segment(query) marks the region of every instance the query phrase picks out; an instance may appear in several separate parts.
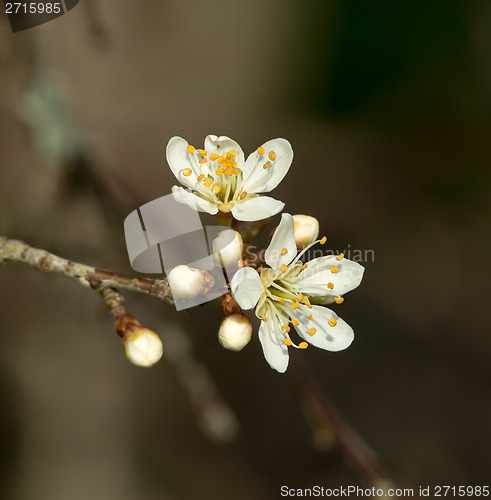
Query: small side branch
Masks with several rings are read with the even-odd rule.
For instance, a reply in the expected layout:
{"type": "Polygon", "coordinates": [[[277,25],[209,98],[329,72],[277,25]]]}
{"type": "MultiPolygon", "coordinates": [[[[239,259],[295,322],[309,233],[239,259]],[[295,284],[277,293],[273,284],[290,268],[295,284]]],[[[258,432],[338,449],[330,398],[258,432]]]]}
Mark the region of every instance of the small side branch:
{"type": "Polygon", "coordinates": [[[108,288],[131,291],[146,294],[173,303],[173,298],[166,278],[155,280],[128,276],[96,268],[92,266],[71,261],[51,253],[45,250],[32,247],[21,241],[0,237],[0,263],[11,262],[18,262],[29,266],[37,270],[61,275],[74,280],[84,286],[100,291],[108,288]]]}

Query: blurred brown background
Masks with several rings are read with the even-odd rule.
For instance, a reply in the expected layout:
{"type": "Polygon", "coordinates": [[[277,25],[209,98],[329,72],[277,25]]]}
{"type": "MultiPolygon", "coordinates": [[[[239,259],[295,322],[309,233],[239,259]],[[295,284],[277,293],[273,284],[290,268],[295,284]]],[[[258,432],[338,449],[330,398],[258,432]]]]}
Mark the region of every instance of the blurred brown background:
{"type": "MultiPolygon", "coordinates": [[[[175,181],[165,162],[165,144],[175,134],[198,146],[207,134],[227,135],[237,140],[247,154],[269,138],[286,137],[296,152],[292,170],[272,195],[286,202],[286,212],[317,215],[332,249],[373,249],[375,260],[367,262],[363,283],[337,310],[356,332],[355,342],[346,352],[328,353],[313,349],[291,354],[304,357],[341,411],[375,449],[393,477],[408,486],[440,484],[472,485],[489,483],[491,337],[489,312],[490,198],[491,3],[465,0],[395,2],[317,1],[147,1],[107,0],[101,3],[85,0],[68,14],[44,26],[12,35],[6,16],[0,14],[0,232],[73,259],[130,274],[124,244],[123,219],[134,207],[168,193],[175,181]]],[[[129,311],[159,333],[176,363],[165,359],[148,371],[129,365],[99,296],[63,279],[11,264],[0,268],[1,498],[29,500],[235,499],[280,498],[280,486],[303,487],[363,484],[337,450],[313,446],[313,436],[291,387],[264,360],[257,337],[239,354],[220,348],[216,336],[221,314],[215,303],[180,314],[169,305],[126,294],[129,311]],[[236,439],[231,414],[212,414],[205,430],[187,389],[208,378],[200,370],[206,369],[241,427],[236,439]],[[195,378],[186,382],[190,358],[195,378]]]]}

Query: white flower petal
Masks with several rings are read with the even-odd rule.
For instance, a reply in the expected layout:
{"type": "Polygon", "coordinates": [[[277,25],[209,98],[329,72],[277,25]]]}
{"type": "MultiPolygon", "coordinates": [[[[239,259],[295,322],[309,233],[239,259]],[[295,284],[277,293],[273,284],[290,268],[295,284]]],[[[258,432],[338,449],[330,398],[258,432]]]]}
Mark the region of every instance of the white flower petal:
{"type": "Polygon", "coordinates": [[[283,209],[285,203],[266,196],[259,196],[261,197],[252,198],[247,200],[235,202],[231,212],[235,219],[243,221],[255,221],[265,219],[277,214],[283,209]]]}
{"type": "Polygon", "coordinates": [[[205,200],[191,192],[181,187],[177,186],[172,186],[172,193],[175,200],[180,203],[187,204],[191,208],[195,210],[208,213],[214,215],[219,211],[216,205],[210,202],[205,200]]]}
{"type": "Polygon", "coordinates": [[[290,214],[284,213],[282,216],[281,222],[275,231],[272,239],[265,253],[265,260],[268,265],[275,270],[279,270],[283,264],[287,265],[294,259],[297,254],[296,245],[294,235],[294,223],[293,218],[290,214]],[[288,252],[282,256],[282,251],[285,247],[288,252]]]}
{"type": "Polygon", "coordinates": [[[244,183],[243,190],[252,193],[259,193],[268,192],[274,189],[281,181],[285,176],[291,165],[293,157],[293,151],[291,145],[286,139],[278,138],[269,141],[262,145],[265,151],[264,155],[259,155],[257,150],[249,156],[244,166],[244,183]],[[269,155],[272,151],[275,155],[275,159],[271,161],[269,155]],[[268,169],[263,167],[268,161],[271,163],[268,169]]]}
{"type": "Polygon", "coordinates": [[[193,189],[197,181],[197,178],[200,174],[198,162],[194,154],[190,154],[187,150],[188,142],[182,138],[177,136],[170,139],[166,149],[166,155],[167,161],[171,170],[179,182],[185,186],[193,189]],[[182,175],[180,172],[187,168],[191,169],[191,175],[187,176],[182,175]]]}
{"type": "Polygon", "coordinates": [[[244,154],[242,149],[237,142],[225,136],[208,135],[205,140],[205,149],[209,156],[213,154],[221,155],[233,149],[237,150],[237,155],[235,161],[237,161],[237,168],[243,168],[245,161],[244,154]]]}
{"type": "Polygon", "coordinates": [[[320,306],[313,306],[310,308],[300,303],[298,309],[290,311],[290,315],[301,323],[295,328],[300,336],[306,341],[319,348],[331,351],[339,351],[345,349],[352,343],[354,336],[353,329],[330,309],[320,306]],[[311,336],[307,331],[312,328],[316,328],[316,332],[311,336]],[[330,326],[329,321],[333,319],[336,321],[335,326],[330,326]],[[312,320],[308,320],[308,315],[312,315],[312,320]]]}
{"type": "Polygon", "coordinates": [[[269,320],[266,322],[262,321],[259,330],[259,337],[265,358],[271,367],[281,373],[285,372],[288,366],[289,358],[288,349],[284,342],[284,336],[281,335],[275,332],[275,326],[273,321],[269,320]]]}
{"type": "Polygon", "coordinates": [[[308,267],[297,276],[293,281],[295,285],[301,289],[303,293],[313,296],[323,296],[330,295],[339,296],[356,288],[360,283],[363,277],[364,267],[353,261],[343,258],[339,262],[336,256],[332,255],[326,256],[314,259],[308,262],[308,267]],[[333,283],[333,289],[327,288],[327,283],[333,283]],[[338,269],[334,274],[330,269],[334,267],[338,269]]]}
{"type": "Polygon", "coordinates": [[[251,309],[256,305],[260,297],[264,292],[264,287],[257,271],[249,267],[244,267],[246,268],[239,269],[231,281],[231,291],[234,298],[241,308],[246,310],[251,309]]]}

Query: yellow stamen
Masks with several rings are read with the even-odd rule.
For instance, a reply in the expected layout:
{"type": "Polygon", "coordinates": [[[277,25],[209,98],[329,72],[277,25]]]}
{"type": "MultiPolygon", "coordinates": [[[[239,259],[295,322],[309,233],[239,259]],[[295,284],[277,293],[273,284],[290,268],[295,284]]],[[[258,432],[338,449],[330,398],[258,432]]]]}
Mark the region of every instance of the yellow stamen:
{"type": "Polygon", "coordinates": [[[183,170],[182,173],[183,176],[190,176],[192,174],[192,170],[189,168],[187,168],[183,170]]]}
{"type": "Polygon", "coordinates": [[[233,173],[234,175],[238,175],[241,171],[241,169],[237,168],[233,168],[233,173]]]}
{"type": "Polygon", "coordinates": [[[331,318],[328,323],[331,327],[335,327],[337,325],[337,321],[333,318],[331,318]]]}
{"type": "Polygon", "coordinates": [[[257,154],[263,155],[265,152],[264,148],[262,147],[263,146],[259,147],[257,151],[259,153],[257,154]]]}
{"type": "Polygon", "coordinates": [[[285,302],[284,301],[284,298],[282,297],[278,297],[278,301],[281,303],[285,302]]]}
{"type": "Polygon", "coordinates": [[[194,146],[190,145],[188,145],[187,148],[187,152],[191,154],[195,151],[195,150],[194,146]]]}
{"type": "Polygon", "coordinates": [[[225,171],[225,175],[229,176],[233,175],[233,174],[232,170],[228,169],[226,170],[225,171]]]}
{"type": "Polygon", "coordinates": [[[213,154],[210,156],[210,160],[212,161],[216,161],[219,157],[217,154],[213,154]]]}
{"type": "Polygon", "coordinates": [[[276,158],[276,153],[273,151],[271,151],[268,156],[269,156],[270,160],[274,161],[276,158]]]}
{"type": "Polygon", "coordinates": [[[326,235],[325,237],[324,235],[320,241],[321,246],[322,245],[326,243],[327,239],[326,235]]]}
{"type": "Polygon", "coordinates": [[[281,255],[286,255],[288,252],[287,248],[282,248],[281,253],[281,255]]]}
{"type": "Polygon", "coordinates": [[[270,164],[271,166],[271,161],[270,163],[269,161],[267,162],[263,165],[264,170],[265,169],[269,168],[270,164]]]}
{"type": "Polygon", "coordinates": [[[332,289],[334,288],[334,284],[332,283],[328,283],[327,286],[328,289],[332,289]]]}
{"type": "Polygon", "coordinates": [[[245,191],[241,193],[240,198],[241,200],[245,198],[247,195],[247,191],[246,193],[245,191]]]}
{"type": "Polygon", "coordinates": [[[313,317],[311,313],[309,316],[308,314],[308,319],[311,320],[313,320],[313,317]]]}
{"type": "Polygon", "coordinates": [[[204,183],[206,187],[208,187],[212,184],[212,180],[210,178],[206,177],[203,181],[203,183],[204,183]]]}
{"type": "Polygon", "coordinates": [[[292,319],[291,321],[294,326],[298,326],[299,325],[299,321],[295,319],[292,319]]]}
{"type": "Polygon", "coordinates": [[[338,273],[339,269],[335,266],[334,266],[330,268],[330,271],[335,274],[336,273],[338,273]]]}
{"type": "Polygon", "coordinates": [[[344,300],[344,298],[342,297],[335,297],[335,301],[337,304],[341,304],[344,300]]]}
{"type": "Polygon", "coordinates": [[[317,331],[316,328],[311,328],[308,330],[308,334],[311,336],[313,336],[316,332],[317,331]]]}
{"type": "Polygon", "coordinates": [[[307,342],[301,342],[298,347],[301,349],[307,349],[308,345],[307,342]]]}
{"type": "Polygon", "coordinates": [[[298,295],[298,299],[301,303],[303,301],[304,297],[300,292],[298,295]]]}
{"type": "Polygon", "coordinates": [[[337,258],[336,256],[336,260],[338,261],[341,261],[343,259],[344,255],[342,252],[337,258]]]}
{"type": "Polygon", "coordinates": [[[198,180],[199,182],[203,180],[205,176],[203,175],[205,174],[200,174],[198,178],[198,180]]]}
{"type": "Polygon", "coordinates": [[[198,152],[201,156],[206,156],[207,154],[207,152],[205,150],[199,149],[198,152]]]}
{"type": "Polygon", "coordinates": [[[220,192],[221,188],[219,184],[215,183],[212,187],[212,189],[217,195],[220,192]]]}
{"type": "Polygon", "coordinates": [[[299,309],[298,308],[298,304],[294,301],[292,299],[292,303],[291,306],[293,310],[299,309]]]}
{"type": "Polygon", "coordinates": [[[265,314],[262,314],[261,317],[264,322],[267,322],[267,318],[265,314]]]}
{"type": "Polygon", "coordinates": [[[215,172],[216,175],[219,176],[223,175],[224,171],[223,169],[217,169],[215,172]]]}
{"type": "Polygon", "coordinates": [[[285,338],[284,340],[284,344],[287,346],[291,346],[292,345],[292,341],[288,338],[285,338]]]}
{"type": "Polygon", "coordinates": [[[290,327],[287,325],[282,325],[281,328],[284,332],[288,333],[290,331],[290,327]]]}
{"type": "Polygon", "coordinates": [[[284,264],[282,264],[281,266],[281,270],[284,274],[287,270],[287,266],[284,264]]]}
{"type": "Polygon", "coordinates": [[[198,161],[200,162],[198,163],[202,164],[207,163],[207,159],[205,158],[202,159],[198,161]]]}
{"type": "Polygon", "coordinates": [[[303,270],[307,269],[308,265],[306,262],[301,268],[301,270],[303,270]]]}

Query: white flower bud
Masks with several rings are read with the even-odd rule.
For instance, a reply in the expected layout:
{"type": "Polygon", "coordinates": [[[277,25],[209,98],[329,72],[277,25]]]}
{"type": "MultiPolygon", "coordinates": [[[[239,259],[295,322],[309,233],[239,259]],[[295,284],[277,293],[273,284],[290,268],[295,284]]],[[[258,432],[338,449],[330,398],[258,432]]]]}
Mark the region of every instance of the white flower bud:
{"type": "Polygon", "coordinates": [[[252,329],[252,325],[249,319],[243,313],[234,313],[225,317],[220,326],[218,334],[218,338],[220,343],[224,348],[235,351],[240,351],[248,344],[251,338],[252,329]]]}
{"type": "Polygon", "coordinates": [[[130,362],[136,365],[144,367],[150,367],[159,361],[163,354],[163,346],[160,338],[156,333],[146,328],[137,326],[128,330],[123,339],[126,355],[130,362]]]}
{"type": "Polygon", "coordinates": [[[213,250],[215,263],[220,267],[223,267],[228,270],[234,270],[242,267],[242,263],[243,241],[241,235],[237,232],[231,229],[228,229],[221,232],[213,241],[213,250]]]}
{"type": "Polygon", "coordinates": [[[294,225],[294,233],[296,245],[299,250],[305,247],[317,239],[319,232],[319,224],[318,220],[314,217],[306,215],[302,215],[293,215],[294,225]]]}
{"type": "Polygon", "coordinates": [[[207,272],[202,270],[189,267],[185,265],[179,265],[172,269],[168,276],[168,282],[175,299],[184,299],[191,298],[206,294],[213,286],[215,282],[214,278],[207,272]]]}

